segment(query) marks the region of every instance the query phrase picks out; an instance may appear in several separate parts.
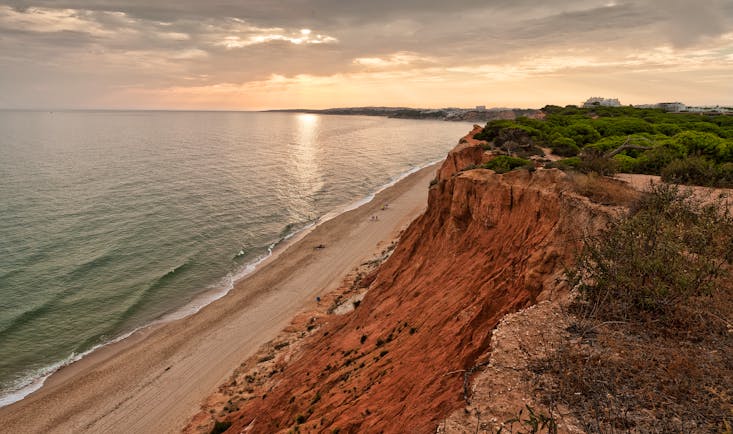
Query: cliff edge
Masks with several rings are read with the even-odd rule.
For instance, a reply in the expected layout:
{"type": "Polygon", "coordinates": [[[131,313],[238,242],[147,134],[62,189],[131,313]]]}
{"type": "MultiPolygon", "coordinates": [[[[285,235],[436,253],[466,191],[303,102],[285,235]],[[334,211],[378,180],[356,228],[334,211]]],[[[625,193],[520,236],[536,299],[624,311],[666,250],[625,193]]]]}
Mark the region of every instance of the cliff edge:
{"type": "Polygon", "coordinates": [[[448,156],[430,187],[427,211],[405,230],[391,256],[376,270],[365,297],[350,314],[329,317],[312,336],[306,337],[300,350],[269,373],[268,386],[261,396],[229,400],[235,409],[226,418],[231,424],[227,432],[407,432],[432,433],[445,417],[466,404],[471,371],[491,358],[491,333],[504,316],[565,291],[562,273],[573,258],[583,231],[605,224],[610,209],[580,194],[577,183],[560,170],[519,170],[500,175],[486,169],[462,170],[480,164],[488,158],[480,142],[472,138],[481,128],[476,126],[448,156]]]}

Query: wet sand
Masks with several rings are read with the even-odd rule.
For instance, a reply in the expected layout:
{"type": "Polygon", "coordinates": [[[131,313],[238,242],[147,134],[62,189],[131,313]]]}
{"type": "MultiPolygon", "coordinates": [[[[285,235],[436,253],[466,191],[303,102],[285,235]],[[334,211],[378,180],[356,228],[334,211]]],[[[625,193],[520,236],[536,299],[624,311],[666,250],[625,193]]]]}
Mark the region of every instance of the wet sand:
{"type": "Polygon", "coordinates": [[[238,283],[230,293],[190,317],[142,330],[124,341],[105,347],[54,374],[41,389],[19,402],[0,409],[0,431],[17,433],[78,432],[113,433],[158,433],[179,432],[199,409],[199,404],[223,382],[240,363],[255,353],[260,346],[275,337],[298,312],[315,304],[315,297],[336,289],[348,273],[379,250],[425,209],[429,182],[434,176],[436,166],[430,166],[413,174],[381,192],[369,203],[327,221],[264,263],[252,274],[238,283]],[[386,202],[390,205],[385,211],[381,209],[386,202]],[[326,248],[315,249],[322,243],[326,248]]]}

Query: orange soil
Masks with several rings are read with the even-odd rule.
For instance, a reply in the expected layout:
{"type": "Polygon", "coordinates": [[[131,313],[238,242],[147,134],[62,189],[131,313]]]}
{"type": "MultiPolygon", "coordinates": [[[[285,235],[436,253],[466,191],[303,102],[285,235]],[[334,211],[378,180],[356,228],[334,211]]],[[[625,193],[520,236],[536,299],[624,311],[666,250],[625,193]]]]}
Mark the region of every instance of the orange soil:
{"type": "Polygon", "coordinates": [[[393,254],[380,268],[360,306],[353,313],[332,319],[305,341],[299,354],[271,374],[271,388],[260,397],[242,403],[228,418],[233,424],[228,432],[278,432],[296,428],[303,432],[434,432],[442,418],[463,405],[464,372],[487,359],[493,330],[503,316],[527,306],[563,287],[558,277],[574,252],[583,224],[595,225],[606,217],[592,206],[589,200],[574,193],[566,175],[558,170],[516,171],[502,175],[483,169],[459,172],[462,168],[482,162],[485,152],[471,136],[481,129],[474,129],[448,157],[429,193],[428,210],[407,228],[393,254]]]}

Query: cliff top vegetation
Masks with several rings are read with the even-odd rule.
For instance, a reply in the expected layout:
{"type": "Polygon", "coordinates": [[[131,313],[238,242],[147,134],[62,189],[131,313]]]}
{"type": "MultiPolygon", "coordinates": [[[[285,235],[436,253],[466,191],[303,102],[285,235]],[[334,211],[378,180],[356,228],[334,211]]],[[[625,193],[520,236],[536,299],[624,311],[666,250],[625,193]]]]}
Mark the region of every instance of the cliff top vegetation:
{"type": "Polygon", "coordinates": [[[730,279],[733,256],[733,220],[725,202],[702,203],[690,192],[668,184],[655,185],[635,204],[627,215],[612,220],[605,229],[585,239],[583,249],[568,274],[570,284],[580,291],[568,311],[569,318],[568,337],[550,356],[534,365],[538,392],[550,409],[560,406],[569,409],[587,433],[635,432],[730,432],[733,422],[733,290],[730,279]]]}
{"type": "Polygon", "coordinates": [[[571,168],[608,174],[619,172],[661,175],[665,181],[687,184],[726,187],[733,186],[733,116],[718,114],[690,114],[668,113],[658,109],[642,109],[630,107],[600,107],[590,108],[547,106],[542,109],[545,114],[544,119],[521,117],[514,120],[497,120],[488,122],[482,132],[474,136],[475,139],[484,140],[513,153],[509,144],[515,143],[521,148],[548,147],[554,154],[567,158],[554,163],[554,167],[571,168]]]}

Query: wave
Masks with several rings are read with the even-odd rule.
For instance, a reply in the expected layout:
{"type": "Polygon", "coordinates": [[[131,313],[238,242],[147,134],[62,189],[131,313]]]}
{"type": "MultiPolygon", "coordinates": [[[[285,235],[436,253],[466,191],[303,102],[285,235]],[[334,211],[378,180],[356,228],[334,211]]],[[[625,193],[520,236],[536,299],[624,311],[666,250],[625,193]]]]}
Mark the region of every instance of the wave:
{"type": "Polygon", "coordinates": [[[103,266],[114,261],[116,259],[120,259],[116,251],[112,250],[113,251],[106,252],[97,256],[92,259],[80,264],[61,277],[68,280],[74,280],[101,266],[103,266]]]}
{"type": "Polygon", "coordinates": [[[11,319],[7,326],[1,329],[0,330],[0,342],[2,342],[4,336],[8,336],[15,331],[47,312],[51,311],[63,297],[63,293],[61,296],[57,296],[37,306],[22,312],[15,317],[11,319]]]}
{"type": "MultiPolygon", "coordinates": [[[[231,291],[237,283],[252,273],[264,262],[271,258],[276,250],[283,251],[290,240],[295,240],[304,236],[319,225],[370,202],[381,192],[412,174],[443,160],[439,159],[425,164],[413,167],[393,177],[374,191],[363,198],[332,211],[310,222],[302,223],[290,223],[284,227],[277,240],[267,246],[265,252],[235,271],[230,273],[186,305],[151,322],[108,341],[100,343],[81,353],[71,353],[66,359],[29,373],[10,387],[10,391],[0,396],[0,407],[6,406],[22,399],[41,388],[46,380],[56,371],[83,358],[101,348],[121,341],[141,330],[151,326],[185,318],[196,313],[206,306],[223,297],[231,291]]],[[[138,300],[123,313],[122,318],[129,318],[140,306],[144,305],[144,300],[158,288],[190,266],[191,260],[186,260],[151,283],[138,300]]],[[[232,257],[236,258],[246,255],[243,248],[232,257]]]]}
{"type": "MultiPolygon", "coordinates": [[[[55,309],[62,301],[74,295],[80,289],[77,287],[70,290],[61,292],[55,296],[36,306],[22,312],[10,320],[9,324],[0,330],[0,341],[2,340],[2,336],[6,336],[14,331],[27,324],[44,314],[55,309]]],[[[58,278],[66,281],[73,281],[93,269],[104,265],[113,261],[116,257],[114,253],[104,253],[90,260],[78,265],[74,268],[58,278]]],[[[10,276],[23,272],[22,268],[10,272],[0,276],[0,282],[10,276]]]]}
{"type": "MultiPolygon", "coordinates": [[[[147,324],[100,343],[101,336],[94,336],[80,344],[79,348],[91,347],[79,353],[74,351],[65,358],[55,363],[30,372],[23,377],[17,380],[0,395],[0,407],[6,406],[23,398],[41,388],[48,377],[58,370],[79,360],[98,349],[125,339],[140,330],[153,324],[147,324]]],[[[150,296],[158,289],[190,266],[190,260],[186,261],[170,270],[156,279],[149,285],[132,305],[125,310],[113,325],[109,329],[113,330],[122,324],[147,302],[150,296]]],[[[53,309],[60,299],[69,294],[62,294],[35,308],[27,311],[17,317],[4,329],[0,332],[0,336],[5,336],[44,313],[53,309]]]]}
{"type": "Polygon", "coordinates": [[[0,396],[0,408],[21,400],[32,393],[40,389],[51,375],[60,369],[82,359],[86,356],[101,348],[121,341],[148,326],[143,326],[135,329],[106,342],[98,344],[85,351],[79,353],[73,352],[67,357],[55,363],[36,370],[32,371],[23,377],[15,381],[11,387],[0,396]]]}
{"type": "MultiPolygon", "coordinates": [[[[155,294],[157,290],[164,286],[174,279],[181,275],[184,271],[192,266],[192,261],[187,259],[180,264],[172,268],[159,277],[154,280],[141,292],[137,298],[118,318],[116,322],[110,329],[114,330],[121,326],[129,319],[133,316],[142,308],[147,305],[151,297],[155,294]]],[[[84,344],[88,345],[95,340],[90,340],[84,344]]]]}

